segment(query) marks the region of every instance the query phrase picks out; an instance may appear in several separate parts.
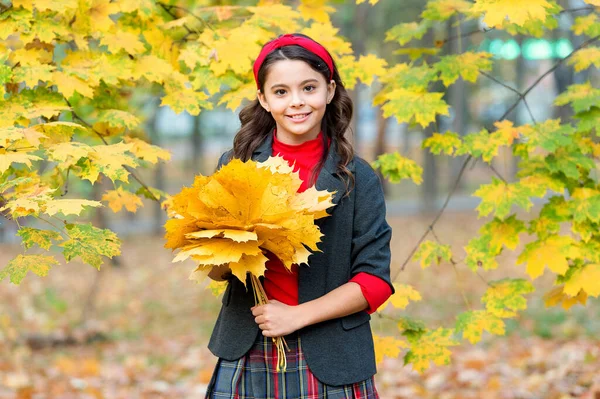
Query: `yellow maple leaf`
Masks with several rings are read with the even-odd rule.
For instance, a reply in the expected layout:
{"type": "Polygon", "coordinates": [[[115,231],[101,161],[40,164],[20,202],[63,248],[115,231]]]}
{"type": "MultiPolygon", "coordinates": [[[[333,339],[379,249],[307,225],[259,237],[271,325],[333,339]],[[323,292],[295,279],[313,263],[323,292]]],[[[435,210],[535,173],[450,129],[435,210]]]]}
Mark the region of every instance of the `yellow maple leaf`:
{"type": "Polygon", "coordinates": [[[135,63],[131,72],[134,79],[139,80],[142,76],[151,82],[156,82],[162,84],[167,76],[169,76],[173,71],[173,66],[163,59],[151,54],[148,54],[138,58],[136,63],[135,63]]]}
{"type": "Polygon", "coordinates": [[[545,21],[547,16],[548,10],[553,7],[547,0],[529,0],[525,2],[518,0],[476,0],[470,12],[477,13],[485,13],[484,22],[491,27],[501,27],[506,17],[511,22],[521,26],[526,22],[530,20],[538,20],[545,21]]]}
{"type": "Polygon", "coordinates": [[[383,96],[385,104],[382,107],[385,117],[396,116],[398,123],[411,122],[414,117],[415,122],[425,127],[435,120],[436,114],[445,115],[449,115],[449,105],[442,100],[444,93],[434,92],[425,92],[401,88],[390,91],[383,96]]]}
{"type": "Polygon", "coordinates": [[[409,302],[410,301],[420,301],[422,298],[419,292],[415,290],[412,286],[404,284],[393,283],[395,291],[393,295],[383,304],[382,304],[379,309],[384,311],[388,304],[392,304],[393,307],[399,309],[405,309],[409,302]]]}
{"type": "Polygon", "coordinates": [[[59,162],[59,166],[61,169],[65,169],[74,165],[78,162],[80,158],[87,157],[92,148],[87,144],[76,142],[64,142],[49,146],[49,158],[55,161],[59,162]]]}
{"type": "Polygon", "coordinates": [[[109,206],[114,213],[119,212],[124,206],[127,210],[127,211],[135,213],[139,207],[143,207],[143,203],[140,197],[139,197],[133,193],[123,189],[122,187],[119,187],[115,190],[110,190],[105,193],[102,197],[102,201],[107,201],[109,206]]]}
{"type": "Polygon", "coordinates": [[[362,54],[356,63],[356,69],[362,72],[357,76],[363,83],[367,85],[371,85],[373,81],[374,77],[378,77],[384,75],[386,71],[387,62],[381,58],[379,58],[372,54],[368,54],[370,55],[362,56],[362,54]]]}
{"type": "Polygon", "coordinates": [[[585,305],[587,301],[588,294],[584,290],[580,290],[576,296],[569,296],[564,293],[564,284],[559,286],[555,287],[550,291],[544,295],[544,302],[546,307],[555,306],[559,304],[566,310],[568,310],[573,306],[578,303],[585,305]]]}
{"type": "Polygon", "coordinates": [[[246,7],[247,10],[254,14],[250,20],[248,20],[248,26],[266,26],[271,29],[278,28],[281,30],[288,32],[296,32],[300,26],[297,22],[301,17],[300,13],[289,6],[278,3],[263,6],[253,7],[246,7]]]}
{"type": "Polygon", "coordinates": [[[526,271],[533,280],[542,275],[546,266],[556,274],[563,275],[569,269],[568,258],[577,257],[577,249],[573,244],[573,238],[566,236],[559,236],[555,235],[542,240],[536,241],[527,245],[525,250],[518,256],[517,263],[527,263],[526,271]]]}
{"type": "Polygon", "coordinates": [[[300,33],[307,35],[321,44],[335,57],[337,55],[338,57],[345,55],[352,54],[351,44],[341,38],[338,34],[339,29],[335,28],[331,23],[319,23],[315,22],[306,28],[302,29],[300,33]]]}
{"type": "Polygon", "coordinates": [[[327,0],[301,0],[298,10],[302,15],[303,19],[308,20],[312,19],[320,23],[329,23],[330,21],[329,14],[335,12],[335,8],[327,4],[327,0]]]}
{"type": "Polygon", "coordinates": [[[90,161],[94,165],[88,165],[91,167],[102,173],[111,179],[113,182],[117,180],[128,182],[129,172],[123,167],[125,166],[136,167],[138,164],[133,156],[128,154],[132,149],[132,144],[126,144],[122,142],[116,144],[106,145],[100,145],[92,147],[88,154],[90,161]]]}
{"type": "Polygon", "coordinates": [[[407,348],[408,344],[405,342],[389,336],[384,337],[374,334],[373,336],[376,360],[376,364],[379,364],[383,361],[384,357],[392,358],[397,358],[399,355],[402,348],[407,348]]]}
{"type": "Polygon", "coordinates": [[[102,206],[101,202],[82,199],[51,199],[45,203],[45,208],[44,212],[49,215],[52,216],[58,213],[61,213],[66,216],[69,215],[80,215],[84,208],[84,206],[100,207],[102,206]]]}
{"type": "Polygon", "coordinates": [[[597,68],[600,68],[600,47],[586,47],[578,50],[567,62],[570,65],[574,65],[575,72],[579,72],[583,70],[587,69],[593,65],[597,68]]]}
{"type": "Polygon", "coordinates": [[[457,317],[456,331],[462,331],[464,338],[468,340],[471,344],[475,344],[481,340],[483,331],[487,331],[495,335],[505,335],[505,325],[502,319],[491,313],[481,310],[464,312],[457,317]]]}
{"type": "Polygon", "coordinates": [[[89,98],[93,98],[94,94],[94,90],[88,83],[82,79],[76,76],[68,74],[62,71],[54,71],[52,74],[52,79],[53,83],[57,86],[59,92],[60,92],[68,99],[76,92],[84,96],[89,98]]]}
{"type": "Polygon", "coordinates": [[[118,30],[114,33],[105,33],[102,37],[100,44],[108,47],[109,51],[115,54],[122,50],[123,50],[132,55],[136,55],[142,53],[145,49],[144,44],[139,39],[139,34],[129,32],[121,30],[118,30]]]}
{"type": "Polygon", "coordinates": [[[133,145],[130,151],[134,154],[139,158],[149,162],[153,164],[157,163],[159,159],[167,161],[172,157],[169,151],[155,145],[152,145],[144,141],[137,138],[126,136],[124,142],[133,145]]]}
{"type": "Polygon", "coordinates": [[[0,148],[0,173],[4,173],[13,163],[21,163],[26,165],[30,168],[32,166],[31,161],[40,160],[42,159],[37,156],[21,151],[8,151],[4,148],[0,148]]]}
{"type": "Polygon", "coordinates": [[[597,297],[600,293],[600,264],[587,264],[574,272],[564,286],[563,292],[567,295],[574,297],[578,295],[582,289],[588,296],[597,297]]]}
{"type": "Polygon", "coordinates": [[[252,65],[255,58],[261,49],[260,42],[266,41],[270,36],[266,31],[260,28],[246,24],[230,30],[226,37],[222,37],[214,43],[214,50],[216,54],[216,60],[210,64],[210,68],[216,76],[222,75],[229,69],[238,74],[245,74],[252,69],[252,65]]]}
{"type": "Polygon", "coordinates": [[[453,330],[440,327],[436,330],[427,332],[422,335],[410,343],[410,351],[405,358],[405,362],[409,362],[417,372],[421,373],[430,367],[431,360],[438,366],[450,364],[450,359],[451,353],[448,347],[460,344],[452,337],[453,330]]]}
{"type": "Polygon", "coordinates": [[[218,105],[226,104],[227,108],[234,111],[241,105],[244,100],[254,100],[257,96],[257,90],[256,85],[254,81],[250,81],[234,90],[229,91],[224,94],[219,100],[218,105]]]}

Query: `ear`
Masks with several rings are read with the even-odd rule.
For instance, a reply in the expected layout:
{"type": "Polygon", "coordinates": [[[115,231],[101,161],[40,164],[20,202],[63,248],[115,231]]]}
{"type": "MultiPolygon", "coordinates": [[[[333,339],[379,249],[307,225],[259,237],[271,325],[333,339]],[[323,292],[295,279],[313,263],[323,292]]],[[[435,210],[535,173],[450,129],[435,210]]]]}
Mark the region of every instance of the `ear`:
{"type": "Polygon", "coordinates": [[[328,83],[327,92],[327,104],[329,104],[332,100],[335,94],[336,86],[336,84],[334,80],[333,79],[328,83]]]}
{"type": "Polygon", "coordinates": [[[258,90],[257,93],[257,97],[262,107],[268,112],[270,112],[270,108],[266,100],[266,99],[265,95],[260,91],[262,90],[258,90]]]}

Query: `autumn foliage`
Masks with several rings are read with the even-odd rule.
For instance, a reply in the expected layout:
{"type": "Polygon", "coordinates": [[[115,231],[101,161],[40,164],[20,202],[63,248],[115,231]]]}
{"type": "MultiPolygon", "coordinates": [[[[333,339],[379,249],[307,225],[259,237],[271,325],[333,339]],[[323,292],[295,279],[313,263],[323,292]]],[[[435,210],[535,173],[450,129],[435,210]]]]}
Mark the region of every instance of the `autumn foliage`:
{"type": "MultiPolygon", "coordinates": [[[[288,264],[306,259],[308,252],[291,253],[299,245],[294,237],[282,246],[275,227],[257,225],[244,234],[240,220],[219,213],[212,205],[195,200],[200,191],[219,182],[218,178],[202,177],[178,196],[168,200],[168,195],[143,183],[136,170],[169,160],[169,153],[150,143],[144,132],[144,105],[152,98],[160,98],[160,105],[195,115],[220,103],[233,110],[256,95],[251,65],[262,44],[280,33],[301,32],[322,43],[332,53],[347,88],[380,82],[373,104],[381,107],[384,116],[417,126],[430,127],[440,115],[450,115],[451,108],[444,98],[445,91],[460,79],[471,84],[487,78],[512,90],[516,103],[491,126],[472,134],[436,131],[422,146],[433,154],[464,158],[459,181],[469,161],[477,160],[491,166],[502,149],[520,157],[516,178],[510,181],[498,174],[473,192],[481,201],[475,212],[487,220],[477,236],[466,242],[458,257],[435,233],[435,222],[425,232],[409,258],[424,267],[461,267],[480,275],[487,289],[479,305],[457,315],[454,325],[429,327],[425,323],[382,309],[397,319],[398,334],[388,337],[375,337],[378,358],[401,356],[417,370],[449,362],[450,349],[463,341],[478,342],[484,333],[504,335],[506,322],[528,306],[526,296],[535,291],[530,281],[551,272],[555,285],[546,292],[547,305],[568,308],[600,294],[600,188],[595,172],[600,156],[597,131],[600,124],[600,90],[589,81],[572,85],[554,100],[556,106],[570,105],[575,117],[566,121],[553,119],[516,125],[506,119],[517,104],[527,104],[527,94],[560,64],[570,65],[577,71],[600,66],[598,0],[586,0],[588,16],[573,16],[572,34],[581,37],[581,44],[523,91],[508,86],[493,76],[496,61],[491,54],[470,48],[453,55],[442,52],[449,42],[492,30],[528,37],[541,37],[557,29],[560,15],[571,12],[552,0],[429,0],[418,20],[393,26],[381,40],[398,44],[398,52],[411,60],[393,65],[373,54],[354,54],[349,42],[339,36],[328,15],[335,10],[326,0],[300,0],[297,9],[277,1],[261,0],[250,5],[212,6],[209,1],[143,0],[0,1],[0,39],[3,52],[0,73],[0,210],[6,219],[18,223],[24,251],[0,270],[0,277],[18,285],[29,271],[44,277],[62,256],[67,261],[77,258],[99,269],[106,257],[120,254],[120,240],[112,231],[89,224],[88,213],[101,206],[134,212],[143,204],[142,197],[173,204],[173,208],[182,218],[168,222],[169,248],[181,248],[179,256],[206,260],[206,265],[250,257],[260,264],[259,241],[288,264]],[[498,267],[497,257],[508,251],[519,251],[517,257],[530,279],[509,277],[489,282],[484,274],[498,267]],[[456,35],[425,46],[412,44],[452,18],[456,35]],[[102,179],[113,185],[94,200],[68,190],[76,182],[97,187],[102,179]],[[204,245],[231,245],[236,242],[235,257],[215,258],[216,248],[206,254],[204,245]],[[473,33],[461,31],[463,23],[480,20],[484,27],[473,33]],[[534,209],[532,199],[545,199],[542,207],[534,209]],[[516,208],[528,212],[527,220],[519,219],[516,208]],[[205,226],[191,221],[200,216],[205,218],[205,226]]],[[[408,178],[419,185],[423,171],[415,161],[397,154],[384,154],[373,165],[394,183],[408,178]]],[[[390,304],[401,309],[422,298],[415,288],[400,284],[390,304]]],[[[306,235],[313,249],[318,237],[314,232],[306,235]]],[[[277,225],[267,218],[260,223],[277,225]]],[[[378,0],[368,1],[376,8],[378,0]]]]}

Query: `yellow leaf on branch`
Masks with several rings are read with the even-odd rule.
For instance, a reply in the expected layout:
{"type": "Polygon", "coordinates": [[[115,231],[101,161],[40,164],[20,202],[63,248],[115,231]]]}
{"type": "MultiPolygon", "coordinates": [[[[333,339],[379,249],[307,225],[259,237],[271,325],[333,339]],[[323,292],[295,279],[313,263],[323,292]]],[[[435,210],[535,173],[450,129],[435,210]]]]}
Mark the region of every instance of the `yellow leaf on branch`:
{"type": "Polygon", "coordinates": [[[419,292],[409,285],[403,284],[393,283],[395,291],[393,295],[383,304],[382,304],[379,309],[384,311],[388,304],[392,304],[393,307],[399,309],[405,309],[408,305],[410,301],[420,301],[422,298],[419,292]]]}
{"type": "Polygon", "coordinates": [[[587,264],[574,272],[564,286],[563,292],[567,295],[574,297],[578,295],[582,290],[588,295],[594,297],[600,296],[600,264],[587,264]]]}
{"type": "Polygon", "coordinates": [[[139,207],[143,207],[143,203],[140,197],[133,193],[123,189],[122,187],[119,187],[115,190],[110,190],[105,193],[102,197],[102,201],[107,201],[109,206],[113,212],[118,213],[124,206],[127,211],[135,213],[139,207]]]}
{"type": "Polygon", "coordinates": [[[549,9],[553,7],[547,0],[529,0],[525,2],[520,0],[476,0],[472,7],[471,12],[478,13],[485,13],[484,22],[491,27],[500,27],[506,18],[511,22],[521,26],[530,20],[545,20],[549,9]]]}
{"type": "Polygon", "coordinates": [[[51,216],[60,213],[66,216],[69,215],[79,215],[83,210],[83,206],[100,207],[102,206],[101,202],[82,199],[53,199],[45,202],[45,213],[51,216]]]}
{"type": "Polygon", "coordinates": [[[393,337],[388,336],[384,337],[376,335],[373,335],[374,345],[375,350],[376,364],[380,364],[383,360],[385,356],[386,357],[393,359],[397,358],[399,355],[401,350],[408,347],[408,345],[405,341],[399,340],[393,337]]]}

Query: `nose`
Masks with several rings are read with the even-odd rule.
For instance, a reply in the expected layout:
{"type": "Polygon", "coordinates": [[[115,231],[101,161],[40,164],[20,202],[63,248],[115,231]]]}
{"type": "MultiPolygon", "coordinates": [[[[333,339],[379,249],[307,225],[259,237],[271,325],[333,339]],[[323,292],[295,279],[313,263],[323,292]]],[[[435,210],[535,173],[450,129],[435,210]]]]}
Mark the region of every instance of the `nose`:
{"type": "Polygon", "coordinates": [[[305,105],[304,100],[300,92],[294,92],[292,95],[291,104],[289,104],[293,107],[300,107],[305,105]]]}

